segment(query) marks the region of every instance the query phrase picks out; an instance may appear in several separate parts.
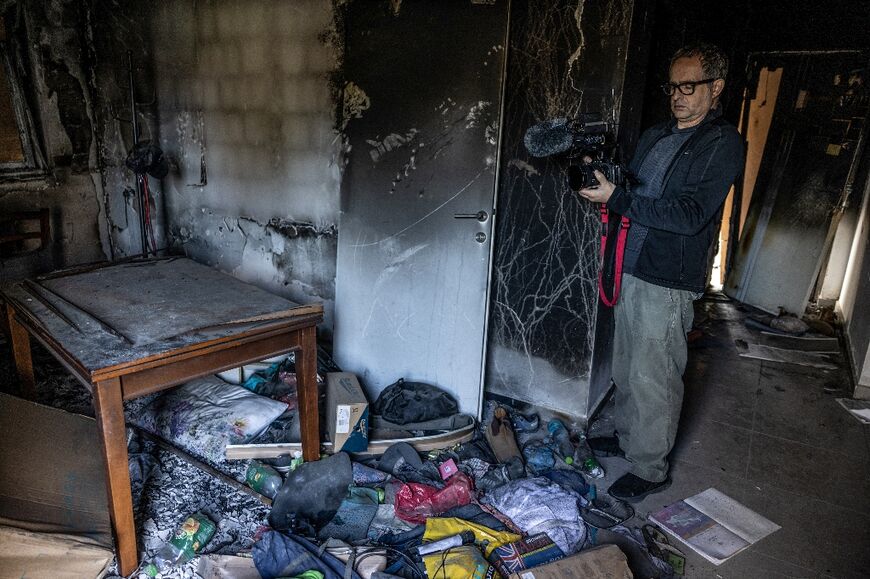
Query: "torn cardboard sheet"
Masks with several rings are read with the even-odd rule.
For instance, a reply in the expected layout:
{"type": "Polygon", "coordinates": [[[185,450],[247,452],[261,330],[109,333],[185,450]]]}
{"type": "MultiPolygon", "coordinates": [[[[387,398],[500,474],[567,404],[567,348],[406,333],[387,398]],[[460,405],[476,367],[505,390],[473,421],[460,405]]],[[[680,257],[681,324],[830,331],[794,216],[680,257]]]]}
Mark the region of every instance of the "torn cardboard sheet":
{"type": "Polygon", "coordinates": [[[103,577],[113,557],[112,549],[91,538],[79,535],[59,534],[29,531],[14,527],[0,525],[0,579],[19,579],[27,577],[47,577],[94,578],[103,577]]]}
{"type": "Polygon", "coordinates": [[[95,420],[0,393],[0,529],[0,578],[45,577],[101,577],[113,559],[111,530],[106,494],[105,469],[95,420]]]}
{"type": "Polygon", "coordinates": [[[715,489],[711,488],[703,492],[670,505],[661,511],[650,515],[649,519],[663,530],[717,566],[781,527],[715,489]]]}
{"type": "Polygon", "coordinates": [[[105,468],[95,419],[45,406],[4,394],[0,394],[0,473],[0,517],[15,521],[14,526],[38,532],[43,531],[89,536],[99,544],[111,548],[112,543],[106,489],[105,468]]]}

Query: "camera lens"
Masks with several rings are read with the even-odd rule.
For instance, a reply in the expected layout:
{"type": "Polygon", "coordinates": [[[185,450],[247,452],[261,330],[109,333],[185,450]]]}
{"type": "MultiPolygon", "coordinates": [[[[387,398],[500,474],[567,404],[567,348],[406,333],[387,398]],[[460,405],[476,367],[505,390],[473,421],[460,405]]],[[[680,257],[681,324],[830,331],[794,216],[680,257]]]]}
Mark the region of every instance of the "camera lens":
{"type": "Polygon", "coordinates": [[[579,164],[577,165],[570,165],[567,170],[567,178],[569,186],[574,192],[584,188],[597,186],[599,183],[595,177],[593,171],[593,165],[579,164]]]}

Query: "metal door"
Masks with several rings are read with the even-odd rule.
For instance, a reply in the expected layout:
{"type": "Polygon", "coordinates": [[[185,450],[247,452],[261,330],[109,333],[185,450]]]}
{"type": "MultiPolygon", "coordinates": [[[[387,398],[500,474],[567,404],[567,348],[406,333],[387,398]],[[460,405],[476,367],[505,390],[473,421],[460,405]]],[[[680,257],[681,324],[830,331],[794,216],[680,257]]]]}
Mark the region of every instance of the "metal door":
{"type": "Polygon", "coordinates": [[[400,378],[431,383],[454,393],[463,412],[477,414],[480,408],[499,133],[508,11],[508,0],[483,3],[455,0],[434,3],[421,0],[398,2],[353,2],[346,4],[344,115],[349,152],[343,180],[336,281],[335,358],[344,370],[357,373],[372,399],[385,387],[400,378]]]}
{"type": "Polygon", "coordinates": [[[830,53],[778,54],[758,55],[756,66],[784,68],[780,91],[743,234],[740,239],[733,269],[726,280],[725,291],[730,296],[773,313],[781,309],[802,316],[829,248],[828,241],[832,220],[842,211],[851,189],[855,154],[861,143],[867,109],[863,88],[866,75],[866,55],[844,50],[830,53]]]}

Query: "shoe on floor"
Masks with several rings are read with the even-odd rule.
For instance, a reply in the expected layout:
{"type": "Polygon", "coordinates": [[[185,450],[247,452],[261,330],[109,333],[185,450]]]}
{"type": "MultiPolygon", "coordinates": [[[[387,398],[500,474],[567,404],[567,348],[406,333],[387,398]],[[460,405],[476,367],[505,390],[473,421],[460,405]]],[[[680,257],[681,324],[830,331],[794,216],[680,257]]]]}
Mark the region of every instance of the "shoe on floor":
{"type": "Polygon", "coordinates": [[[663,490],[669,487],[672,480],[668,477],[664,481],[658,482],[648,481],[631,473],[627,473],[614,482],[607,491],[609,495],[618,499],[629,502],[637,502],[649,495],[663,490]]]}
{"type": "Polygon", "coordinates": [[[609,457],[616,456],[624,458],[625,454],[620,446],[618,437],[614,435],[615,436],[588,438],[587,442],[595,455],[599,457],[609,457]]]}

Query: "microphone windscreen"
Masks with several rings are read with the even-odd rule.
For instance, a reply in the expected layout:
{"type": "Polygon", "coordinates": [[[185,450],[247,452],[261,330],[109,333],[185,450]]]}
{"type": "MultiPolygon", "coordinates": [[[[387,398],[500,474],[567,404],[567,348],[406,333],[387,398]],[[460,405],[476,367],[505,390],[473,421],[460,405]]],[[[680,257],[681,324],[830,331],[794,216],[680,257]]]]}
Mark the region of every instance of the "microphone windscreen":
{"type": "Polygon", "coordinates": [[[572,146],[573,136],[568,126],[567,118],[558,118],[539,123],[529,128],[524,136],[524,144],[529,154],[536,157],[543,157],[564,152],[572,146]]]}

